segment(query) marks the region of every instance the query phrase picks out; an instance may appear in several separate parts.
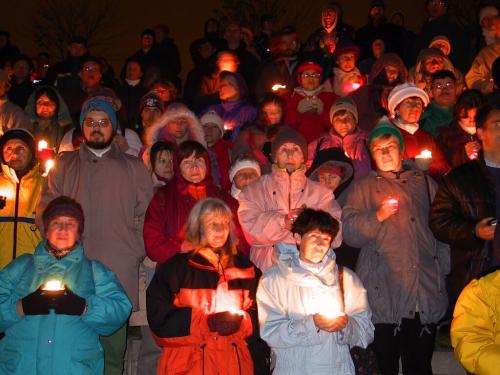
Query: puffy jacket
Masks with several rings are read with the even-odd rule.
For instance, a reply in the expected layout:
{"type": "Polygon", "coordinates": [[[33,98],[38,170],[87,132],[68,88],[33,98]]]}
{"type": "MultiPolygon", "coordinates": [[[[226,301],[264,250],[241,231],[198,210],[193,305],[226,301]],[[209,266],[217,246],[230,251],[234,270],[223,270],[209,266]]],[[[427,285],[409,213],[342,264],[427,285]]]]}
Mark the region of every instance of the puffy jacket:
{"type": "Polygon", "coordinates": [[[297,246],[289,244],[277,244],[277,260],[273,266],[262,278],[257,293],[261,337],[269,344],[276,356],[276,364],[273,374],[278,375],[327,374],[354,375],[355,371],[349,350],[353,346],[367,347],[373,340],[374,327],[371,322],[371,311],[367,300],[366,291],[358,277],[351,271],[344,267],[344,299],[340,290],[338,279],[338,271],[333,250],[330,250],[323,262],[324,266],[316,275],[301,266],[297,246]],[[334,333],[318,330],[314,323],[313,314],[325,312],[329,309],[342,311],[349,316],[349,322],[343,330],[334,333]]]}
{"type": "Polygon", "coordinates": [[[253,364],[245,338],[258,334],[257,309],[255,299],[257,284],[260,273],[245,257],[240,255],[235,258],[233,266],[229,266],[220,273],[202,254],[178,254],[160,267],[153,278],[147,290],[147,311],[149,324],[158,345],[164,349],[158,365],[158,374],[213,374],[228,375],[239,374],[248,375],[253,374],[253,364]],[[221,336],[216,332],[210,332],[206,316],[215,312],[227,311],[231,309],[242,310],[245,315],[237,332],[228,336],[221,336]]]}
{"type": "Polygon", "coordinates": [[[492,78],[492,65],[496,58],[497,59],[500,54],[500,42],[498,42],[482,49],[475,58],[470,69],[465,77],[468,88],[473,89],[477,89],[486,94],[491,93],[494,89],[494,84],[492,78]]]}
{"type": "Polygon", "coordinates": [[[494,183],[491,178],[485,164],[482,154],[477,158],[453,169],[443,180],[435,196],[429,218],[429,225],[437,239],[449,244],[451,248],[451,259],[452,269],[448,279],[448,287],[451,301],[455,300],[465,285],[481,271],[481,252],[487,243],[475,236],[475,225],[482,219],[489,217],[498,217],[495,212],[496,199],[494,183]]]}
{"type": "Polygon", "coordinates": [[[43,178],[40,174],[38,164],[33,167],[28,173],[19,180],[13,170],[6,165],[2,163],[0,177],[0,196],[6,197],[6,206],[0,210],[0,269],[10,262],[11,260],[24,253],[33,253],[41,238],[40,233],[35,224],[35,209],[42,191],[43,178]]]}
{"type": "Polygon", "coordinates": [[[398,174],[375,172],[351,185],[343,209],[343,234],[346,244],[361,249],[357,263],[356,272],[367,289],[369,302],[373,312],[373,323],[400,324],[403,318],[413,319],[417,308],[423,324],[437,323],[447,308],[447,299],[443,276],[449,272],[449,250],[448,246],[436,240],[428,225],[428,217],[431,201],[436,189],[436,183],[419,171],[408,169],[398,174]],[[388,197],[396,197],[399,201],[399,212],[382,222],[377,221],[376,213],[382,201],[388,197]]]}
{"type": "Polygon", "coordinates": [[[343,138],[338,135],[333,128],[330,131],[308,145],[308,162],[310,166],[320,150],[331,148],[338,148],[342,149],[351,161],[354,168],[354,178],[357,179],[366,176],[371,170],[371,159],[366,145],[368,136],[367,132],[361,129],[357,128],[353,133],[348,135],[343,138]]]}
{"type": "Polygon", "coordinates": [[[466,370],[477,375],[493,375],[498,374],[498,365],[500,361],[500,343],[498,339],[500,332],[500,316],[498,312],[500,308],[500,272],[498,270],[477,280],[473,280],[462,292],[457,302],[451,327],[451,341],[457,358],[466,370]]]}
{"type": "Polygon", "coordinates": [[[65,257],[58,260],[45,250],[45,241],[41,241],[33,255],[25,255],[16,259],[0,272],[0,330],[5,332],[5,336],[0,342],[0,374],[11,375],[32,375],[47,374],[56,375],[103,374],[104,354],[98,335],[110,335],[124,324],[131,312],[131,304],[113,272],[100,262],[88,260],[84,254],[84,249],[80,244],[65,257]],[[82,316],[60,315],[52,311],[47,315],[19,316],[16,310],[16,302],[31,293],[48,280],[55,278],[59,279],[72,291],[86,300],[87,306],[86,310],[82,316]]]}
{"type": "MultiPolygon", "coordinates": [[[[246,238],[250,246],[250,259],[264,273],[272,264],[273,244],[280,242],[295,243],[292,233],[284,227],[285,216],[292,210],[305,206],[326,211],[340,221],[341,209],[335,200],[332,191],[317,182],[312,181],[307,178],[302,168],[290,174],[274,165],[272,171],[269,175],[261,176],[258,180],[244,188],[239,196],[239,204],[238,215],[246,238]]],[[[339,232],[332,245],[335,249],[342,243],[342,237],[339,232]]]]}

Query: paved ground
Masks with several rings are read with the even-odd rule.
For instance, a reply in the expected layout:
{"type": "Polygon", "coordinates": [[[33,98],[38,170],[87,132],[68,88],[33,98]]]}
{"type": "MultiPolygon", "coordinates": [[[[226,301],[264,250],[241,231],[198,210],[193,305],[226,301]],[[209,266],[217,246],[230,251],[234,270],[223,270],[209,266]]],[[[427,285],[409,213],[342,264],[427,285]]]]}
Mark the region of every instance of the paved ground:
{"type": "Polygon", "coordinates": [[[465,372],[456,359],[452,351],[435,351],[433,357],[432,365],[433,369],[434,375],[465,375],[465,372]]]}

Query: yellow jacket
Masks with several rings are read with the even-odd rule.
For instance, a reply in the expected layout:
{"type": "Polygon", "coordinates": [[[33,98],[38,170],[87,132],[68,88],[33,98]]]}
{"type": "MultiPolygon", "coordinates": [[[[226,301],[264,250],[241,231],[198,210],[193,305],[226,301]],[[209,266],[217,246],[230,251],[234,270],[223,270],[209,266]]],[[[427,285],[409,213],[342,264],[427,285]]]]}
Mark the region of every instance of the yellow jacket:
{"type": "Polygon", "coordinates": [[[464,368],[476,375],[495,375],[499,374],[500,358],[500,270],[489,274],[477,280],[473,280],[462,292],[459,298],[454,311],[454,317],[451,328],[451,340],[456,356],[464,368]]]}
{"type": "Polygon", "coordinates": [[[19,181],[14,171],[4,164],[1,164],[0,179],[0,196],[6,197],[6,206],[0,210],[0,269],[17,257],[25,253],[33,253],[41,238],[40,232],[35,225],[35,209],[41,193],[43,177],[39,171],[38,163],[19,181]],[[17,223],[17,233],[14,232],[17,223]]]}

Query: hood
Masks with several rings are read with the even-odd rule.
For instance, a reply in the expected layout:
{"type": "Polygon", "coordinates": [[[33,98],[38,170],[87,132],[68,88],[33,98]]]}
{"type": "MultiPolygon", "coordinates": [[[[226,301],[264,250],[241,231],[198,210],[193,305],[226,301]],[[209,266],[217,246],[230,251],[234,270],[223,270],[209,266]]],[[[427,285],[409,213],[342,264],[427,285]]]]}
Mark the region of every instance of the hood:
{"type": "Polygon", "coordinates": [[[339,197],[342,192],[350,185],[354,177],[354,169],[351,161],[340,148],[329,148],[320,150],[306,174],[311,180],[319,182],[317,174],[320,167],[327,165],[340,166],[345,168],[345,175],[338,187],[334,192],[335,197],[339,197]]]}
{"type": "Polygon", "coordinates": [[[273,254],[273,262],[278,269],[280,273],[284,275],[288,281],[300,286],[319,287],[332,286],[337,284],[337,276],[336,257],[334,252],[331,248],[327,253],[319,268],[319,273],[314,273],[302,267],[299,258],[299,250],[295,244],[285,243],[279,243],[275,245],[275,250],[273,254]]]}
{"type": "Polygon", "coordinates": [[[457,79],[459,78],[457,74],[456,70],[453,64],[450,59],[446,56],[439,50],[432,48],[424,49],[419,53],[415,67],[416,82],[420,81],[422,77],[423,73],[422,61],[426,58],[432,56],[439,56],[444,59],[443,70],[448,70],[454,73],[457,79]]]}
{"type": "Polygon", "coordinates": [[[193,112],[188,109],[184,104],[175,103],[170,105],[157,121],[145,130],[144,142],[147,147],[151,147],[156,141],[163,139],[163,140],[172,141],[172,140],[166,133],[164,129],[167,123],[180,117],[186,118],[188,123],[188,139],[196,141],[203,145],[206,149],[206,144],[202,127],[198,119],[193,112]]]}
{"type": "Polygon", "coordinates": [[[25,111],[29,118],[32,123],[39,121],[36,114],[36,109],[35,96],[39,90],[48,88],[54,91],[58,97],[59,103],[57,117],[57,122],[60,127],[64,127],[72,123],[72,119],[68,108],[63,98],[60,94],[57,89],[51,86],[41,86],[32,93],[28,99],[25,111]]]}
{"type": "Polygon", "coordinates": [[[385,68],[387,65],[396,66],[399,68],[400,76],[400,82],[406,82],[408,77],[408,71],[404,63],[400,57],[395,53],[388,53],[381,56],[374,64],[368,78],[368,84],[371,85],[374,81],[385,68]]]}

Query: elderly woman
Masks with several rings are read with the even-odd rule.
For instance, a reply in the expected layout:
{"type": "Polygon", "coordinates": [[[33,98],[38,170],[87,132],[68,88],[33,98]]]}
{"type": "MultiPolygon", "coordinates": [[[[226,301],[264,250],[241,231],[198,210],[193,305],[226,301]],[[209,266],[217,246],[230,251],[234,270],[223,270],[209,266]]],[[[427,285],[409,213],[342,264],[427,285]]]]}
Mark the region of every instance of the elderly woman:
{"type": "Polygon", "coordinates": [[[309,208],[302,211],[293,224],[292,230],[296,244],[280,243],[276,245],[276,263],[263,277],[257,292],[261,336],[270,346],[276,356],[276,365],[273,374],[277,375],[310,374],[355,374],[355,369],[349,350],[353,346],[366,347],[373,339],[373,326],[370,320],[371,312],[368,304],[366,291],[358,277],[351,271],[337,266],[331,245],[339,230],[339,222],[326,212],[309,208]]]}
{"type": "Polygon", "coordinates": [[[255,294],[260,271],[244,256],[238,253],[231,209],[219,199],[207,198],[198,202],[193,208],[187,220],[185,238],[194,246],[192,251],[176,255],[158,269],[147,291],[147,310],[149,323],[158,344],[164,348],[158,367],[157,374],[219,374],[223,375],[236,374],[253,374],[254,367],[247,344],[246,339],[253,335],[258,336],[255,294]]]}
{"type": "Polygon", "coordinates": [[[122,326],[130,314],[131,304],[113,272],[101,263],[87,259],[80,239],[84,228],[84,216],[80,204],[68,197],[60,196],[49,203],[42,215],[46,238],[38,246],[34,254],[24,255],[14,260],[0,272],[0,330],[6,333],[0,344],[0,373],[5,374],[98,374],[104,371],[104,354],[98,335],[108,336],[122,326]]]}

